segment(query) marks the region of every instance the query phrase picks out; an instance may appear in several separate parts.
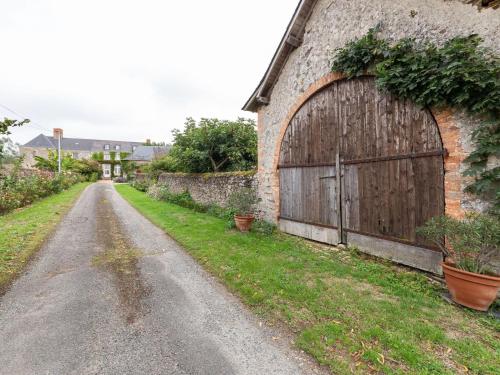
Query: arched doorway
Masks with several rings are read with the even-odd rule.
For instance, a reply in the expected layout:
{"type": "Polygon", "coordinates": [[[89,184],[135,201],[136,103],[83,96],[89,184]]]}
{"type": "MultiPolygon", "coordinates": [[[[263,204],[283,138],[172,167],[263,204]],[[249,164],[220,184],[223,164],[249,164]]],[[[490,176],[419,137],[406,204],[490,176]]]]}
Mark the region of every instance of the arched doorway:
{"type": "Polygon", "coordinates": [[[287,232],[323,242],[354,244],[371,253],[438,273],[441,256],[428,242],[416,235],[415,229],[430,218],[444,213],[444,189],[443,148],[437,125],[430,112],[406,100],[399,100],[376,89],[374,77],[361,77],[356,79],[336,81],[311,96],[292,117],[282,140],[279,158],[280,208],[280,228],[287,232]]]}

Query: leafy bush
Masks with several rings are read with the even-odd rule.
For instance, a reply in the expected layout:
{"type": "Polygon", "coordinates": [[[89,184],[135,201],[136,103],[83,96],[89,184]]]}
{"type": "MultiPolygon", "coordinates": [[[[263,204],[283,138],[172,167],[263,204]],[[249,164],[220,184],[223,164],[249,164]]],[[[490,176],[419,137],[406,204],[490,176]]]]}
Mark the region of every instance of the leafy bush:
{"type": "Polygon", "coordinates": [[[131,182],[130,185],[136,189],[142,192],[147,192],[149,187],[152,185],[152,181],[148,179],[144,179],[138,180],[136,179],[131,182]]]}
{"type": "Polygon", "coordinates": [[[199,212],[207,212],[209,206],[194,201],[188,191],[185,191],[181,193],[175,193],[171,192],[167,186],[162,184],[153,184],[147,189],[147,194],[154,199],[168,202],[179,205],[183,207],[189,208],[199,212]]]}
{"type": "Polygon", "coordinates": [[[417,229],[417,233],[427,238],[436,244],[441,250],[445,256],[452,259],[457,268],[470,272],[487,274],[492,272],[487,268],[490,260],[500,252],[500,219],[489,215],[473,213],[469,213],[463,220],[460,220],[446,216],[435,217],[430,220],[423,226],[417,229]]]}
{"type": "Polygon", "coordinates": [[[464,175],[475,176],[475,182],[469,185],[466,190],[494,202],[494,212],[500,214],[500,197],[498,193],[500,185],[500,166],[493,169],[487,167],[489,158],[500,154],[500,59],[492,51],[480,46],[482,39],[478,36],[456,37],[439,46],[429,43],[416,43],[414,39],[405,38],[392,45],[376,37],[377,29],[372,29],[363,37],[349,43],[343,48],[337,49],[331,70],[344,72],[348,77],[358,76],[369,70],[375,73],[377,85],[401,98],[408,98],[423,106],[448,106],[466,110],[473,115],[478,115],[482,121],[472,135],[476,148],[466,160],[470,165],[464,175]]]}
{"type": "Polygon", "coordinates": [[[166,155],[160,158],[155,159],[149,164],[145,168],[145,172],[147,172],[149,176],[154,179],[158,179],[159,175],[164,172],[175,172],[181,169],[178,165],[176,160],[170,155],[166,155]]]}
{"type": "Polygon", "coordinates": [[[98,180],[102,172],[101,165],[97,161],[90,159],[84,159],[82,160],[78,160],[74,163],[72,171],[80,174],[85,177],[89,181],[94,182],[98,180]]]}
{"type": "Polygon", "coordinates": [[[215,204],[211,204],[207,206],[207,208],[206,213],[210,215],[211,216],[217,217],[226,220],[233,220],[234,213],[231,209],[222,207],[215,204]]]}
{"type": "Polygon", "coordinates": [[[167,201],[169,198],[171,194],[167,186],[160,184],[155,184],[148,187],[147,191],[147,195],[156,200],[163,201],[167,201]]]}
{"type": "MultiPolygon", "coordinates": [[[[71,153],[62,153],[61,164],[61,168],[63,172],[70,172],[77,173],[84,176],[88,181],[97,180],[99,176],[101,172],[101,167],[98,161],[91,159],[74,159],[71,153]],[[97,178],[95,178],[96,174],[97,178]]],[[[39,156],[35,157],[36,162],[35,167],[40,170],[56,172],[58,171],[58,155],[57,151],[49,150],[47,158],[39,156]]]]}
{"type": "Polygon", "coordinates": [[[251,188],[243,188],[239,190],[234,192],[230,196],[228,200],[228,207],[234,212],[239,215],[246,215],[253,214],[255,207],[256,203],[258,202],[258,198],[255,189],[251,188]]]}
{"type": "Polygon", "coordinates": [[[253,222],[252,229],[250,230],[257,232],[267,235],[271,235],[272,234],[276,231],[277,227],[276,225],[267,221],[263,220],[256,220],[253,222]]]}
{"type": "Polygon", "coordinates": [[[188,191],[184,191],[184,192],[176,194],[174,193],[169,194],[168,201],[175,204],[188,208],[194,209],[198,211],[204,212],[205,210],[202,206],[194,201],[188,191]]]}
{"type": "Polygon", "coordinates": [[[97,182],[99,179],[99,173],[95,172],[91,173],[88,177],[88,181],[91,182],[97,182]]]}
{"type": "Polygon", "coordinates": [[[26,176],[22,176],[16,171],[10,175],[6,176],[0,179],[0,214],[4,214],[14,209],[28,205],[39,199],[62,191],[68,188],[74,184],[85,180],[81,175],[73,174],[62,174],[54,177],[50,174],[46,173],[39,173],[26,176]]]}

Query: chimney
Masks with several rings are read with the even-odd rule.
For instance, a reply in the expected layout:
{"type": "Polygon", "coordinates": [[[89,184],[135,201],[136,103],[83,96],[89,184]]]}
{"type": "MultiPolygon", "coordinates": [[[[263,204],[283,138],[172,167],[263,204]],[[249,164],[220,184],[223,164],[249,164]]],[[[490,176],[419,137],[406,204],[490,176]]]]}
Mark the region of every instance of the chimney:
{"type": "Polygon", "coordinates": [[[53,137],[54,139],[58,139],[60,134],[61,140],[63,137],[63,129],[59,128],[53,128],[53,137]]]}
{"type": "Polygon", "coordinates": [[[150,139],[146,139],[146,145],[150,145],[151,144],[151,140],[150,139]]]}

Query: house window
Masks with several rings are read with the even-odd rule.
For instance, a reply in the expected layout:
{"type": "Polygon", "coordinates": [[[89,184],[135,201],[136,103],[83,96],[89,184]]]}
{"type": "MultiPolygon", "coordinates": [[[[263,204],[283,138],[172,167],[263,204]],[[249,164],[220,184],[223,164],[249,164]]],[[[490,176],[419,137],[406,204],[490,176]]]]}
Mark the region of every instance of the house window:
{"type": "Polygon", "coordinates": [[[111,160],[110,154],[109,153],[105,153],[104,156],[104,160],[108,161],[111,160]]]}
{"type": "Polygon", "coordinates": [[[77,152],[73,152],[72,155],[73,159],[78,159],[79,157],[79,153],[77,152]]]}
{"type": "Polygon", "coordinates": [[[120,154],[118,151],[115,155],[115,161],[120,161],[121,159],[120,158],[120,154]]]}
{"type": "Polygon", "coordinates": [[[105,144],[104,147],[105,150],[109,150],[110,149],[110,145],[109,144],[105,144]]]}
{"type": "Polygon", "coordinates": [[[121,174],[121,166],[118,164],[117,163],[114,167],[114,175],[116,176],[120,176],[121,174]]]}
{"type": "Polygon", "coordinates": [[[132,151],[135,151],[137,147],[138,146],[132,146],[132,151]]]}
{"type": "Polygon", "coordinates": [[[115,150],[118,151],[120,150],[120,145],[115,145],[115,150]]]}

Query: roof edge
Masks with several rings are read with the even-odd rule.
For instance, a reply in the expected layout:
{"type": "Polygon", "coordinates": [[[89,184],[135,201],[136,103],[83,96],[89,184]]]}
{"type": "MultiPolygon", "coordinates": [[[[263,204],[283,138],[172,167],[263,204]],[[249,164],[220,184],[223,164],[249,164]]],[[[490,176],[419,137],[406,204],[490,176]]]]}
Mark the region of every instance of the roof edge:
{"type": "Polygon", "coordinates": [[[318,0],[301,0],[298,5],[276,50],[266,71],[259,84],[254,91],[241,110],[247,111],[256,112],[259,106],[269,104],[269,100],[268,96],[289,56],[295,49],[301,45],[305,29],[305,26],[317,1],[318,0]]]}
{"type": "Polygon", "coordinates": [[[47,142],[53,147],[55,147],[50,138],[42,133],[40,133],[40,134],[36,136],[29,141],[22,145],[20,146],[23,147],[39,147],[37,146],[30,146],[30,143],[34,141],[38,138],[42,138],[43,139],[47,142]]]}
{"type": "MultiPolygon", "coordinates": [[[[80,141],[103,142],[113,143],[120,144],[131,144],[144,145],[144,141],[131,141],[115,140],[103,139],[83,138],[67,137],[63,137],[64,140],[80,141]]],[[[28,144],[33,141],[39,137],[43,137],[44,138],[55,147],[55,145],[53,144],[51,139],[55,138],[51,135],[48,136],[41,133],[40,134],[33,138],[29,141],[22,145],[24,147],[29,147],[28,144]]]]}

